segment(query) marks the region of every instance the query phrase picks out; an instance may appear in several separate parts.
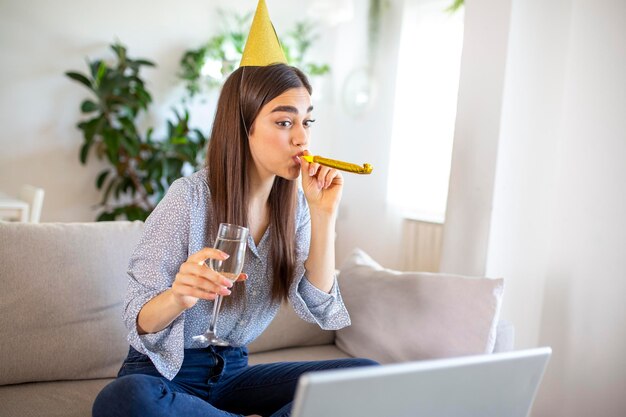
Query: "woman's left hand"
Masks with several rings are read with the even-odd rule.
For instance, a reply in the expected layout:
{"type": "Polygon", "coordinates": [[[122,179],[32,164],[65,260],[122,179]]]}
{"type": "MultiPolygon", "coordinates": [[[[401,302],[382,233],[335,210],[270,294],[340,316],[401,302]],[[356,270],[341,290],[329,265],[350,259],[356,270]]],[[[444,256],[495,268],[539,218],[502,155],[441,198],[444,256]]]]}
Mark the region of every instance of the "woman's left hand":
{"type": "MultiPolygon", "coordinates": [[[[302,187],[310,209],[317,210],[330,214],[336,214],[341,197],[343,184],[343,178],[340,172],[335,169],[324,166],[317,163],[309,163],[305,160],[301,158],[301,165],[302,187]]],[[[304,154],[310,154],[307,150],[304,154]]]]}

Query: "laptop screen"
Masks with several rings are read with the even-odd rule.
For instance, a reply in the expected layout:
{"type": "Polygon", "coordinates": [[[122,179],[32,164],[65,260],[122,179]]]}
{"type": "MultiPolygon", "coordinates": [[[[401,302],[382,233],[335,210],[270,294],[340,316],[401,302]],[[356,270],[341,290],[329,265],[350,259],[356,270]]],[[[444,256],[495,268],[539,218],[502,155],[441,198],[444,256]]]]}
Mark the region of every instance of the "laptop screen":
{"type": "Polygon", "coordinates": [[[526,417],[529,413],[552,350],[548,347],[501,353],[358,368],[315,372],[302,375],[299,381],[292,413],[293,417],[330,417],[339,416],[384,417],[480,417],[492,416],[526,417]]]}

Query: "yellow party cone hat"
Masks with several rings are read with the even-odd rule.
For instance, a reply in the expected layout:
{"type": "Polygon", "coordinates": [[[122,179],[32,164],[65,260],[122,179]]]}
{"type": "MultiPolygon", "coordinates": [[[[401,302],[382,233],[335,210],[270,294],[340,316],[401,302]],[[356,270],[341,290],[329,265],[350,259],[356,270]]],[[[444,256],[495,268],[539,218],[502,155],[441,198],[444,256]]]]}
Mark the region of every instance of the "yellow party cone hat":
{"type": "Polygon", "coordinates": [[[287,63],[287,61],[274,28],[271,22],[265,0],[259,0],[256,11],[246,43],[240,64],[241,67],[248,66],[265,66],[276,63],[287,63]]]}

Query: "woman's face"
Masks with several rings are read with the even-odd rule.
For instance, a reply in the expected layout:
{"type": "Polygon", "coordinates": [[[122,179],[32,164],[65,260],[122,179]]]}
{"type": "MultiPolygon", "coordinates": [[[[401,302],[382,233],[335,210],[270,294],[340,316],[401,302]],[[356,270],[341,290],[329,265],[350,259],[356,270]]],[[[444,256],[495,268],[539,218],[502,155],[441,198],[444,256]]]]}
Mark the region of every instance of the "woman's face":
{"type": "Polygon", "coordinates": [[[308,149],[310,128],[313,121],[311,113],[313,109],[310,96],[305,87],[289,89],[275,98],[262,107],[252,126],[249,136],[249,142],[252,158],[257,172],[262,180],[275,176],[279,176],[289,180],[295,180],[300,174],[300,162],[298,158],[304,150],[308,149]]]}

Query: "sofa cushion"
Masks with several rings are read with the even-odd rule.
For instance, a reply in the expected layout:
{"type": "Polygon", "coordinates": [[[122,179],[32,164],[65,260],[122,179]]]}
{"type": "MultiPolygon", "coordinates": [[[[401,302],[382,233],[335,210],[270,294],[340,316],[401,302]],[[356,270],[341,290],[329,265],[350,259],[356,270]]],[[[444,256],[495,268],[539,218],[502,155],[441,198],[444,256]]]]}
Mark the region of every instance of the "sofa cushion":
{"type": "Polygon", "coordinates": [[[0,223],[0,262],[2,273],[2,291],[0,295],[0,328],[2,332],[0,349],[0,385],[36,381],[101,378],[115,376],[127,352],[126,332],[122,319],[123,299],[127,283],[126,269],[130,255],[140,236],[144,224],[140,222],[105,222],[101,223],[0,223]]]}
{"type": "Polygon", "coordinates": [[[45,382],[10,385],[0,387],[0,416],[24,417],[88,417],[92,415],[92,406],[97,394],[114,379],[97,379],[93,380],[45,382]]]}
{"type": "Polygon", "coordinates": [[[366,357],[385,363],[477,354],[491,353],[494,348],[496,329],[503,290],[503,279],[478,278],[438,273],[410,272],[399,272],[384,268],[362,251],[356,249],[341,267],[339,277],[344,301],[353,319],[352,326],[336,331],[336,345],[352,356],[366,357]]]}
{"type": "Polygon", "coordinates": [[[260,352],[293,347],[332,344],[335,338],[335,332],[323,330],[316,324],[309,323],[304,321],[298,317],[291,306],[287,303],[283,303],[277,315],[265,331],[253,342],[249,346],[250,353],[260,352]]]}

